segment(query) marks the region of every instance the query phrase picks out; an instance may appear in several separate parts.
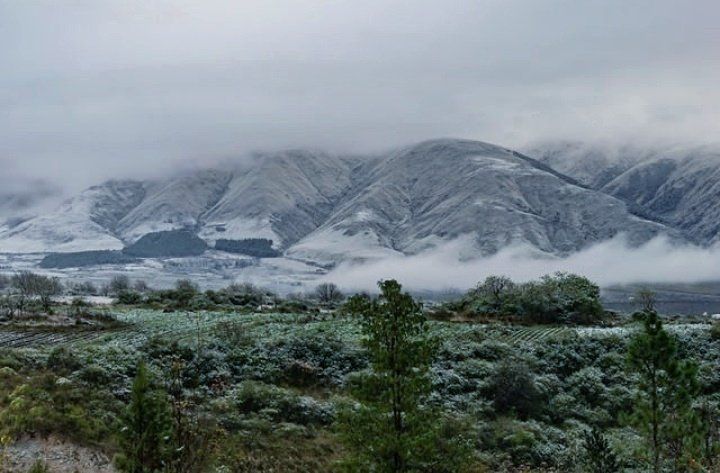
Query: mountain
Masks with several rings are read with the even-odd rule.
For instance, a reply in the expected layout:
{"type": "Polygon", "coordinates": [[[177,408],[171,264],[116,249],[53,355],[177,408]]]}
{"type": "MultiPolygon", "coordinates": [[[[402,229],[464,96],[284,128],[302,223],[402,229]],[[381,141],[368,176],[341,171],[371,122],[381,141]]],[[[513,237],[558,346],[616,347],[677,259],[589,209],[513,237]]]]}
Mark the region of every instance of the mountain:
{"type": "Polygon", "coordinates": [[[378,162],[369,172],[361,189],[342,200],[326,223],[291,248],[288,254],[309,259],[343,260],[346,253],[376,256],[416,253],[445,241],[468,236],[475,242],[475,253],[490,254],[512,243],[524,243],[545,252],[562,254],[575,251],[624,231],[632,243],[641,243],[662,232],[674,233],[664,226],[631,213],[623,201],[587,188],[541,163],[511,150],[482,142],[449,139],[428,141],[399,151],[378,162]]]}
{"type": "Polygon", "coordinates": [[[461,237],[470,242],[468,256],[493,253],[510,244],[526,244],[546,253],[567,254],[624,232],[632,244],[640,244],[663,232],[679,240],[680,233],[643,213],[640,204],[596,190],[526,155],[491,144],[470,140],[443,139],[427,141],[375,157],[350,157],[300,150],[255,155],[251,161],[149,181],[111,181],[87,190],[50,212],[17,225],[0,227],[0,252],[58,252],[113,249],[129,246],[147,234],[171,230],[185,230],[197,235],[212,247],[218,239],[233,247],[233,241],[252,239],[272,239],[272,247],[289,257],[326,265],[346,260],[416,253],[461,237]]]}
{"type": "Polygon", "coordinates": [[[40,180],[11,178],[0,176],[0,227],[4,225],[17,225],[37,215],[59,200],[61,193],[60,189],[45,181],[40,180]]]}
{"type": "Polygon", "coordinates": [[[527,152],[542,161],[600,191],[641,207],[653,215],[682,232],[692,241],[699,244],[708,245],[720,241],[720,146],[675,147],[640,149],[627,146],[605,146],[559,143],[549,143],[531,148],[527,152]]]}
{"type": "Polygon", "coordinates": [[[236,170],[223,195],[203,216],[203,225],[199,235],[210,242],[220,239],[266,238],[272,240],[277,248],[286,248],[317,228],[328,218],[336,203],[351,185],[352,168],[355,162],[349,159],[323,153],[297,150],[255,156],[254,163],[241,170],[236,170]]]}
{"type": "Polygon", "coordinates": [[[120,219],[141,202],[145,194],[144,184],[136,181],[110,181],[101,185],[88,188],[77,196],[66,201],[52,212],[35,217],[16,225],[6,224],[0,228],[0,252],[13,253],[83,251],[89,250],[118,249],[123,248],[123,241],[113,232],[120,219]]]}

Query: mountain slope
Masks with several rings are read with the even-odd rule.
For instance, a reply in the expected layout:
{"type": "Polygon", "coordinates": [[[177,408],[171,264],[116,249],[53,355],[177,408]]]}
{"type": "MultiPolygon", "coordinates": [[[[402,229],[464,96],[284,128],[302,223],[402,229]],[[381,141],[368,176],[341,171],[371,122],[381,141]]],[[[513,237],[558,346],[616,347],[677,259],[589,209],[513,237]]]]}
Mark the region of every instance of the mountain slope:
{"type": "Polygon", "coordinates": [[[146,185],[147,191],[144,199],[119,221],[116,230],[126,243],[134,242],[144,235],[149,233],[186,228],[194,230],[200,225],[202,215],[225,194],[228,184],[232,178],[232,173],[226,170],[203,170],[194,173],[163,181],[146,185]]]}
{"type": "Polygon", "coordinates": [[[675,233],[665,226],[632,214],[623,201],[581,186],[575,181],[550,169],[546,165],[510,150],[482,142],[449,139],[428,141],[399,151],[377,164],[369,173],[370,184],[357,193],[343,200],[325,224],[290,249],[289,254],[300,258],[332,261],[344,259],[343,241],[352,242],[353,252],[362,251],[365,256],[384,255],[391,251],[401,253],[415,253],[449,240],[470,235],[474,241],[476,252],[492,253],[512,243],[525,243],[544,251],[554,253],[567,253],[625,232],[631,243],[638,244],[660,233],[675,233]]]}
{"type": "Polygon", "coordinates": [[[54,211],[31,219],[17,225],[0,227],[0,252],[58,252],[109,249],[119,249],[123,247],[122,241],[113,233],[113,229],[122,218],[143,199],[145,192],[143,184],[136,181],[110,181],[101,185],[91,187],[75,197],[66,201],[54,211]]]}
{"type": "Polygon", "coordinates": [[[336,202],[351,185],[352,161],[328,154],[305,151],[288,151],[280,153],[257,156],[252,166],[244,172],[237,172],[229,183],[226,192],[204,216],[200,236],[209,241],[221,239],[268,238],[278,247],[287,247],[317,228],[328,218],[336,202]]]}
{"type": "Polygon", "coordinates": [[[608,148],[577,145],[570,150],[564,143],[554,146],[548,145],[534,150],[539,158],[556,168],[586,182],[601,191],[642,207],[681,231],[694,242],[702,244],[711,244],[720,240],[720,146],[658,148],[642,150],[625,147],[608,148]],[[608,179],[592,179],[592,175],[611,177],[608,179]]]}
{"type": "Polygon", "coordinates": [[[0,227],[0,252],[51,251],[76,251],[119,248],[134,242],[147,233],[180,229],[195,233],[212,246],[216,240],[272,239],[274,248],[285,251],[289,257],[327,264],[349,259],[364,259],[419,252],[459,237],[471,241],[467,256],[493,253],[510,244],[526,244],[546,252],[563,255],[624,232],[632,244],[639,244],[662,232],[678,238],[675,231],[634,211],[636,205],[592,189],[521,153],[478,141],[446,139],[428,141],[373,158],[351,158],[310,151],[292,151],[257,155],[251,163],[224,166],[153,181],[113,181],[88,189],[55,211],[11,227],[0,227]]]}

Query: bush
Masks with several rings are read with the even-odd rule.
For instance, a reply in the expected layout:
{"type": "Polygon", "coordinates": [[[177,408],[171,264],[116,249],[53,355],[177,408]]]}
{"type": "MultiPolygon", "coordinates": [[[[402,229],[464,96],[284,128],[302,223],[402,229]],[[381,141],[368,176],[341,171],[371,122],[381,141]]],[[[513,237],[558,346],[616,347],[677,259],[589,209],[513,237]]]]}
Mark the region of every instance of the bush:
{"type": "Polygon", "coordinates": [[[710,335],[711,339],[716,341],[720,341],[720,322],[715,322],[711,327],[710,331],[710,335]]]}
{"type": "Polygon", "coordinates": [[[82,366],[82,362],[76,357],[74,353],[67,348],[63,347],[60,347],[53,349],[48,358],[46,364],[47,368],[58,374],[65,375],[80,369],[82,366]]]}
{"type": "Polygon", "coordinates": [[[300,396],[288,390],[259,382],[247,381],[240,384],[235,393],[235,405],[238,412],[245,415],[254,414],[267,417],[275,422],[290,422],[302,425],[316,424],[321,425],[330,425],[334,419],[334,410],[330,404],[319,402],[308,396],[300,396]]]}
{"type": "Polygon", "coordinates": [[[519,360],[503,360],[497,366],[495,372],[491,377],[487,388],[497,412],[502,413],[514,413],[522,419],[526,419],[537,412],[541,402],[542,395],[535,381],[535,377],[526,362],[519,360]]]}
{"type": "Polygon", "coordinates": [[[142,295],[134,291],[130,290],[126,290],[118,294],[118,303],[126,305],[136,305],[142,303],[143,299],[142,295]]]}

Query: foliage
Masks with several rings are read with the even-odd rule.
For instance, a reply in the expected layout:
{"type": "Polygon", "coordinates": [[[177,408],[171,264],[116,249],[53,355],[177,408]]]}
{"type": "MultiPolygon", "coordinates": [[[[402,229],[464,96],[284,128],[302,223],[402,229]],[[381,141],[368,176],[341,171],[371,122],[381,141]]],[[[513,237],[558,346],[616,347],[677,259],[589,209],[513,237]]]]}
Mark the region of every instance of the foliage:
{"type": "Polygon", "coordinates": [[[149,473],[161,471],[171,458],[170,443],[172,428],[169,402],[165,393],[153,385],[153,381],[146,364],[141,361],[138,366],[137,371],[132,387],[130,403],[127,407],[123,417],[124,426],[120,433],[120,448],[122,453],[117,457],[116,463],[121,470],[130,473],[149,473]]]}
{"type": "Polygon", "coordinates": [[[669,457],[676,472],[686,468],[695,458],[699,449],[700,422],[692,404],[699,391],[696,364],[679,359],[677,339],[664,330],[663,325],[656,312],[644,312],[643,330],[632,339],[628,348],[628,361],[630,366],[638,376],[639,395],[637,396],[633,421],[645,433],[648,439],[651,466],[654,472],[662,471],[664,458],[669,457]]]}
{"type": "Polygon", "coordinates": [[[121,250],[126,255],[142,258],[199,256],[204,253],[207,248],[207,244],[191,231],[181,229],[179,230],[172,230],[155,232],[146,234],[132,244],[121,250]]]}
{"type": "Polygon", "coordinates": [[[28,471],[28,473],[50,473],[50,469],[45,461],[41,460],[36,460],[28,471]]]}
{"type": "Polygon", "coordinates": [[[714,322],[711,327],[710,332],[710,338],[716,341],[720,341],[720,322],[714,322]]]}
{"type": "Polygon", "coordinates": [[[11,285],[11,281],[10,278],[5,275],[1,274],[0,275],[0,291],[2,291],[9,287],[11,285]]]}
{"type": "Polygon", "coordinates": [[[259,258],[271,258],[280,256],[282,254],[272,247],[273,241],[268,239],[255,238],[249,239],[234,240],[226,239],[218,239],[215,244],[215,249],[220,251],[243,254],[259,258]]]}
{"type": "Polygon", "coordinates": [[[443,439],[439,413],[422,403],[432,390],[428,372],[437,347],[436,341],[430,338],[421,305],[406,293],[401,292],[401,286],[394,280],[380,282],[381,296],[374,300],[361,296],[354,296],[347,304],[348,311],[361,319],[364,337],[363,342],[369,351],[372,370],[356,377],[351,386],[351,392],[362,403],[344,409],[340,424],[343,439],[351,454],[344,466],[351,471],[403,472],[410,471],[456,471],[463,458],[452,439],[443,439]],[[444,450],[455,450],[450,457],[444,450]]]}
{"type": "Polygon", "coordinates": [[[603,314],[599,287],[585,277],[566,273],[558,273],[544,276],[539,280],[517,285],[505,277],[491,276],[467,294],[460,304],[459,309],[476,316],[481,315],[497,317],[516,317],[520,320],[532,323],[547,324],[569,323],[578,324],[591,324],[599,321],[603,314]]]}
{"type": "Polygon", "coordinates": [[[536,383],[535,378],[526,362],[516,359],[506,359],[499,363],[489,382],[488,388],[496,411],[501,414],[514,413],[522,419],[526,419],[534,414],[541,404],[542,395],[536,383]]]}
{"type": "Polygon", "coordinates": [[[123,293],[129,292],[131,288],[130,279],[125,275],[117,275],[112,277],[111,281],[109,282],[108,289],[111,294],[119,295],[123,293]]]}
{"type": "Polygon", "coordinates": [[[613,451],[604,435],[597,429],[585,431],[583,439],[583,447],[587,455],[585,463],[588,473],[615,473],[621,471],[620,465],[616,455],[613,451]]]}

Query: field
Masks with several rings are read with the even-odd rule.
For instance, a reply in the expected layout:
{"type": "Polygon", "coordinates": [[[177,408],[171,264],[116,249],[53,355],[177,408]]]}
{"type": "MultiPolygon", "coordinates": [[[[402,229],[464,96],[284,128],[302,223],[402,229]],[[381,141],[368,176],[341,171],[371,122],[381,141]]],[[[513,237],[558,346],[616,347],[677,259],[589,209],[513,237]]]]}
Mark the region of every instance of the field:
{"type": "MultiPolygon", "coordinates": [[[[306,313],[302,314],[164,311],[113,306],[109,309],[120,324],[108,330],[84,327],[40,328],[0,328],[0,374],[7,383],[0,391],[0,404],[21,405],[20,398],[36,406],[33,410],[14,414],[15,435],[41,432],[45,434],[72,431],[71,442],[101,450],[110,458],[117,450],[116,433],[139,358],[146,359],[161,380],[180,362],[185,392],[201,403],[201,411],[212,418],[222,435],[222,449],[212,451],[214,471],[249,471],[330,472],[343,451],[333,426],[338,406],[348,400],[347,381],[369,365],[357,319],[333,313],[306,313]],[[63,403],[78,399],[72,415],[94,419],[70,424],[58,417],[49,425],[41,406],[56,406],[56,395],[62,395],[63,403]],[[28,394],[28,386],[38,385],[38,393],[28,394]],[[48,386],[47,375],[58,381],[48,386]]],[[[621,421],[632,404],[635,386],[625,370],[625,346],[636,325],[612,327],[531,326],[430,321],[430,335],[440,340],[440,348],[430,372],[433,392],[429,402],[468,425],[476,460],[488,471],[514,471],[522,465],[534,467],[530,471],[579,471],[577,446],[588,425],[602,425],[611,443],[630,470],[643,463],[637,455],[643,440],[621,421]],[[497,405],[499,395],[512,400],[510,406],[497,405]]],[[[683,352],[698,360],[710,400],[714,400],[720,345],[709,337],[709,324],[667,324],[680,341],[683,352]]]]}

